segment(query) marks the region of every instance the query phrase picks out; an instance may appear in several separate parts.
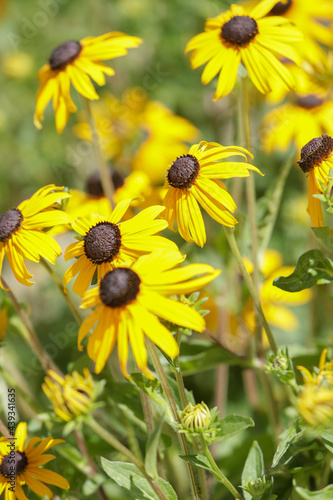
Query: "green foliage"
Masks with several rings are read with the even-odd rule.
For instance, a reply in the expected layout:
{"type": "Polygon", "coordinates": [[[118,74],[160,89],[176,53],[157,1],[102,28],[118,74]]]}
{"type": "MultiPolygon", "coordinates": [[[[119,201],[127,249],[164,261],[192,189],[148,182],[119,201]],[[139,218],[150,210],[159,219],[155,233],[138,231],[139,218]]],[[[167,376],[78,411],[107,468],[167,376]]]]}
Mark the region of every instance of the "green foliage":
{"type": "Polygon", "coordinates": [[[328,258],[324,256],[320,250],[314,249],[316,250],[311,250],[303,254],[299,259],[293,273],[287,277],[280,277],[274,280],[273,285],[286,291],[291,292],[297,292],[313,286],[317,284],[327,284],[333,280],[333,262],[328,258]]]}
{"type": "Polygon", "coordinates": [[[331,500],[333,497],[333,485],[330,485],[325,488],[321,490],[315,491],[310,491],[300,487],[296,487],[296,491],[301,498],[305,500],[317,499],[320,500],[331,500]]]}

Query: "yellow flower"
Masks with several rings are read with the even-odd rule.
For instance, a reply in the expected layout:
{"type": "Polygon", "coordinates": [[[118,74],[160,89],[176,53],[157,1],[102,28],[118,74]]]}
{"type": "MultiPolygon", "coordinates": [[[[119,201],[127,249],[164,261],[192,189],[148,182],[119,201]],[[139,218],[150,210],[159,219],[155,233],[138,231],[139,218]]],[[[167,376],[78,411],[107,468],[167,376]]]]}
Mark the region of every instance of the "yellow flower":
{"type": "Polygon", "coordinates": [[[64,187],[58,187],[54,185],[49,185],[40,189],[29,199],[24,201],[15,208],[11,209],[0,215],[0,276],[5,253],[13,272],[17,280],[21,283],[28,286],[34,283],[27,280],[33,277],[27,270],[23,258],[27,258],[35,262],[39,262],[41,257],[54,264],[57,256],[61,255],[61,250],[57,242],[43,230],[58,224],[66,224],[71,221],[71,217],[60,210],[54,208],[55,203],[60,200],[68,198],[70,195],[62,191],[64,187]]]}
{"type": "Polygon", "coordinates": [[[317,386],[306,385],[297,398],[297,405],[299,413],[307,423],[313,426],[318,426],[330,428],[332,427],[333,419],[333,389],[317,386]]]}
{"type": "Polygon", "coordinates": [[[323,219],[320,201],[312,195],[322,193],[322,185],[327,187],[330,168],[333,168],[333,138],[328,135],[322,135],[324,136],[314,138],[302,147],[301,152],[300,159],[298,163],[304,173],[308,174],[308,205],[307,210],[311,218],[312,223],[314,227],[323,227],[323,219]]]}
{"type": "Polygon", "coordinates": [[[111,32],[98,37],[87,37],[80,41],[68,41],[56,48],[51,55],[49,62],[42,67],[38,74],[40,85],[36,98],[36,108],[34,118],[35,126],[40,129],[44,111],[49,101],[53,98],[53,105],[57,131],[62,132],[68,120],[70,113],[76,112],[77,109],[70,95],[71,83],[80,94],[90,100],[94,100],[99,98],[93,85],[91,79],[99,85],[105,85],[105,75],[114,75],[114,70],[101,62],[102,61],[125,55],[128,48],[135,48],[141,43],[141,39],[118,32],[111,32]]]}
{"type": "Polygon", "coordinates": [[[128,208],[132,200],[125,200],[117,204],[111,215],[107,217],[92,213],[90,220],[80,217],[72,223],[72,228],[84,238],[69,245],[65,253],[65,260],[77,258],[76,262],[65,272],[63,279],[64,288],[74,276],[79,273],[73,285],[73,291],[81,296],[86,292],[97,270],[98,281],[109,271],[113,268],[114,264],[135,259],[141,255],[160,249],[167,250],[176,250],[177,246],[171,241],[155,234],[167,227],[167,222],[163,219],[155,219],[164,210],[163,206],[153,206],[143,210],[131,219],[123,222],[119,222],[128,208]]]}
{"type": "Polygon", "coordinates": [[[274,0],[262,0],[249,13],[241,6],[232,4],[230,10],[206,21],[205,32],[194,37],[186,46],[186,52],[193,51],[190,60],[193,69],[207,63],[201,78],[203,84],[207,84],[220,72],[214,100],[220,99],[230,93],[234,87],[239,65],[242,62],[246,68],[250,78],[259,91],[265,94],[271,91],[273,82],[277,79],[288,89],[294,88],[294,81],[289,71],[279,60],[276,56],[284,56],[297,63],[301,62],[300,56],[293,46],[294,42],[302,38],[301,33],[286,19],[276,16],[264,17],[271,9],[274,4],[274,0]]]}
{"type": "Polygon", "coordinates": [[[44,465],[55,458],[55,455],[46,454],[42,454],[52,447],[60,443],[64,443],[64,440],[51,437],[42,440],[38,437],[32,437],[26,445],[27,435],[27,426],[25,422],[20,422],[17,427],[15,434],[15,441],[8,441],[5,437],[0,438],[0,496],[5,490],[5,500],[28,500],[21,486],[25,485],[42,498],[46,496],[50,499],[53,498],[53,492],[47,487],[45,483],[53,485],[68,490],[70,486],[67,480],[57,473],[39,467],[44,465]]]}
{"type": "Polygon", "coordinates": [[[333,388],[333,359],[329,362],[326,361],[327,353],[328,351],[326,347],[322,352],[320,357],[318,369],[312,373],[304,366],[297,366],[297,369],[301,371],[305,385],[323,385],[327,387],[333,388]]]}
{"type": "Polygon", "coordinates": [[[166,207],[165,217],[169,224],[169,228],[173,229],[176,218],[179,232],[183,239],[189,242],[194,242],[202,248],[206,241],[206,234],[202,215],[198,203],[202,206],[213,219],[222,224],[231,227],[238,223],[230,212],[234,212],[237,208],[231,196],[227,191],[225,185],[218,179],[224,179],[249,176],[249,169],[261,173],[256,167],[243,162],[220,162],[220,160],[233,156],[240,156],[246,159],[246,155],[252,156],[246,149],[235,146],[224,147],[217,143],[208,143],[204,141],[199,144],[193,145],[187,154],[176,159],[171,165],[166,178],[167,191],[163,203],[166,207]]]}
{"type": "MultiPolygon", "coordinates": [[[[293,312],[287,306],[295,306],[305,304],[311,299],[312,295],[309,289],[293,293],[287,292],[273,286],[274,279],[282,275],[288,275],[292,273],[295,268],[288,266],[282,266],[282,258],[280,253],[273,250],[267,250],[264,254],[260,263],[260,269],[266,279],[261,286],[260,291],[261,304],[268,323],[285,331],[292,331],[297,327],[298,323],[297,318],[293,312]]],[[[255,327],[255,319],[252,300],[249,300],[244,309],[244,321],[253,332],[255,327]]],[[[250,272],[249,266],[247,266],[250,272]]]]}
{"type": "Polygon", "coordinates": [[[198,136],[198,131],[189,121],[182,117],[175,115],[167,108],[159,102],[148,102],[143,111],[140,117],[140,125],[147,138],[140,146],[134,158],[132,168],[147,173],[152,183],[160,182],[163,178],[165,170],[165,165],[169,164],[174,158],[186,153],[187,147],[185,143],[193,141],[198,136]]]}
{"type": "Polygon", "coordinates": [[[83,298],[81,308],[97,307],[84,321],[79,330],[78,343],[79,349],[82,350],[81,343],[93,326],[98,322],[88,341],[87,354],[95,363],[95,372],[100,373],[117,341],[119,359],[122,372],[127,377],[128,344],[131,344],[134,357],[139,368],[147,377],[152,377],[147,365],[147,353],[145,343],[145,335],[172,359],[180,353],[177,343],[167,328],[160,323],[156,315],[172,323],[201,332],[205,326],[204,320],[197,311],[178,301],[167,298],[166,296],[191,293],[204,286],[220,274],[220,270],[214,270],[211,266],[203,264],[194,264],[174,269],[186,258],[177,251],[173,252],[163,251],[140,257],[133,265],[126,263],[107,273],[97,287],[87,291],[83,298]]]}
{"type": "MultiPolygon", "coordinates": [[[[99,136],[99,141],[105,158],[110,159],[116,159],[122,156],[124,147],[129,143],[135,140],[139,130],[139,125],[142,111],[146,103],[146,95],[144,92],[134,88],[125,90],[120,99],[110,93],[104,93],[100,101],[94,102],[92,109],[93,114],[99,136]]],[[[91,127],[86,121],[86,117],[82,115],[82,121],[73,127],[74,132],[76,136],[86,141],[91,141],[91,127]]]]}
{"type": "Polygon", "coordinates": [[[62,419],[67,422],[81,415],[85,414],[89,411],[92,401],[92,397],[94,389],[94,385],[92,377],[88,369],[84,368],[82,377],[76,370],[71,375],[67,375],[63,378],[53,371],[49,369],[48,375],[44,380],[42,387],[43,391],[53,404],[54,412],[62,419]]]}
{"type": "Polygon", "coordinates": [[[333,134],[333,102],[324,98],[322,94],[297,95],[294,104],[285,104],[272,110],[264,117],[262,125],[263,129],[263,136],[262,143],[265,150],[270,153],[277,149],[282,150],[287,150],[293,140],[299,150],[309,141],[313,138],[325,133],[333,134]]]}

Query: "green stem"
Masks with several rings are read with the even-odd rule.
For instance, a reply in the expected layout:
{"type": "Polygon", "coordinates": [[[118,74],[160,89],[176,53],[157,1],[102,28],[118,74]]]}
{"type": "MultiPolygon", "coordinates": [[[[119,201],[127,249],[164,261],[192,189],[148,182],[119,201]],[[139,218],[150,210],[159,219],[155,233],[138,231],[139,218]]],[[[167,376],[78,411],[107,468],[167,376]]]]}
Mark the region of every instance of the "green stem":
{"type": "MultiPolygon", "coordinates": [[[[180,424],[180,420],[176,403],[173,396],[171,389],[154,345],[149,339],[147,342],[150,355],[167,400],[170,408],[173,420],[176,424],[180,424]]],[[[200,500],[200,493],[197,479],[193,465],[187,462],[186,461],[186,466],[188,474],[192,493],[194,500],[200,500]]],[[[185,435],[177,430],[177,434],[181,450],[183,455],[189,455],[190,451],[188,443],[185,435]]]]}
{"type": "Polygon", "coordinates": [[[236,499],[242,499],[241,495],[232,484],[220,470],[217,465],[213,457],[210,452],[204,437],[203,435],[200,435],[200,441],[202,448],[203,452],[207,458],[214,472],[215,478],[225,486],[236,499]]]}
{"type": "Polygon", "coordinates": [[[250,275],[245,266],[236,241],[234,234],[234,228],[223,226],[230,247],[248,288],[250,294],[254,305],[254,308],[257,312],[260,317],[268,339],[271,348],[275,355],[277,352],[277,348],[274,337],[268,324],[262,309],[260,301],[259,294],[254,284],[250,275]]]}
{"type": "Polygon", "coordinates": [[[62,376],[62,374],[60,370],[47,353],[45,353],[41,345],[33,327],[26,313],[22,308],[19,303],[16,297],[3,278],[2,277],[2,282],[5,290],[12,301],[15,309],[22,321],[28,334],[29,342],[40,361],[45,371],[51,369],[62,376]]]}
{"type": "MultiPolygon", "coordinates": [[[[259,274],[258,251],[258,230],[256,216],[256,201],[255,180],[253,175],[250,175],[246,180],[247,209],[249,218],[251,237],[251,248],[253,267],[253,282],[257,292],[259,291],[259,274]]],[[[252,142],[251,133],[250,114],[249,97],[247,83],[247,76],[241,78],[241,90],[239,102],[240,102],[240,126],[242,127],[243,137],[243,141],[245,148],[252,152],[252,142]]],[[[261,328],[261,318],[257,311],[255,311],[255,336],[257,352],[259,354],[263,353],[261,328]]]]}
{"type": "Polygon", "coordinates": [[[98,131],[92,111],[91,106],[90,100],[86,98],[82,97],[83,104],[86,114],[88,123],[90,127],[92,145],[93,147],[97,165],[100,173],[103,190],[104,194],[108,199],[113,210],[114,206],[114,187],[108,171],[108,168],[101,149],[100,140],[98,131]]]}
{"type": "MultiPolygon", "coordinates": [[[[182,405],[182,410],[187,406],[188,402],[186,394],[184,382],[181,370],[179,363],[179,356],[174,360],[175,366],[174,371],[176,379],[178,390],[182,405]]],[[[207,488],[205,472],[201,467],[197,469],[202,500],[208,500],[208,492],[207,488]]],[[[176,340],[180,349],[182,335],[182,330],[178,328],[176,335],[176,340]]],[[[192,437],[194,450],[198,453],[199,451],[199,445],[196,438],[192,437]]]]}
{"type": "Polygon", "coordinates": [[[125,456],[130,462],[134,464],[137,468],[144,476],[152,488],[161,500],[167,500],[164,494],[154,480],[148,475],[142,462],[127,448],[93,419],[91,419],[88,424],[92,430],[98,434],[102,439],[115,449],[125,456]]]}
{"type": "Polygon", "coordinates": [[[292,166],[294,162],[294,157],[295,153],[293,151],[281,168],[277,181],[271,189],[267,192],[266,197],[269,201],[267,208],[268,208],[268,214],[265,218],[269,218],[269,219],[264,231],[260,247],[260,250],[263,251],[268,247],[269,242],[271,238],[272,232],[276,222],[280,207],[281,201],[283,194],[285,185],[292,166]]]}
{"type": "Polygon", "coordinates": [[[82,320],[81,316],[76,307],[70,296],[66,294],[63,286],[58,276],[57,275],[48,263],[48,262],[41,258],[41,262],[50,275],[56,286],[65,300],[74,318],[78,324],[79,325],[81,325],[83,320],[82,320]]]}

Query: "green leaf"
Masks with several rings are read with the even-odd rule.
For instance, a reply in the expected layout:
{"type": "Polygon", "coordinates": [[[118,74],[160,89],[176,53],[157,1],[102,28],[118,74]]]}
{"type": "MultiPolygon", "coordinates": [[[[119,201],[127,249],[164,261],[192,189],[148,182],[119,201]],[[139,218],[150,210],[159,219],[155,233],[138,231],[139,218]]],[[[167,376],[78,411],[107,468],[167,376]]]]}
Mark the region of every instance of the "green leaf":
{"type": "Polygon", "coordinates": [[[238,415],[233,414],[219,420],[219,427],[216,434],[214,436],[214,442],[223,440],[227,439],[249,427],[254,427],[255,423],[250,417],[246,417],[238,415]]]}
{"type": "Polygon", "coordinates": [[[303,429],[300,427],[299,420],[296,420],[292,426],[288,430],[283,433],[283,437],[277,448],[277,450],[273,458],[272,465],[271,467],[273,468],[284,465],[291,461],[295,456],[297,454],[310,449],[314,446],[314,438],[309,435],[306,435],[303,429]]]}
{"type": "Polygon", "coordinates": [[[214,368],[220,364],[227,364],[230,366],[238,366],[249,367],[250,363],[249,361],[236,356],[219,345],[209,346],[210,347],[203,346],[202,351],[196,354],[188,356],[180,355],[180,367],[184,376],[191,375],[214,368]]]}
{"type": "Polygon", "coordinates": [[[321,436],[320,439],[321,441],[327,449],[329,451],[332,453],[333,453],[333,432],[330,430],[325,430],[321,436]]]}
{"type": "Polygon", "coordinates": [[[315,491],[310,491],[306,489],[300,487],[296,487],[296,491],[299,495],[302,498],[306,500],[316,499],[321,500],[332,500],[333,496],[333,485],[330,485],[321,490],[315,491]]]}
{"type": "Polygon", "coordinates": [[[307,288],[309,288],[317,284],[324,284],[333,280],[333,262],[322,254],[320,250],[310,250],[302,255],[298,261],[295,270],[290,276],[284,277],[283,276],[278,278],[273,281],[273,285],[283,290],[291,292],[297,292],[307,288]]]}
{"type": "MultiPolygon", "coordinates": [[[[142,473],[137,468],[134,464],[124,462],[110,461],[101,456],[101,466],[108,476],[116,482],[120,486],[126,489],[131,497],[135,500],[159,500],[158,496],[142,473]]],[[[166,481],[159,477],[157,483],[160,488],[168,500],[177,500],[177,496],[171,485],[166,481]]]]}
{"type": "Polygon", "coordinates": [[[206,456],[204,455],[198,454],[194,454],[196,455],[179,455],[181,456],[179,457],[195,466],[206,469],[207,470],[211,472],[216,478],[220,477],[217,473],[211,466],[206,456]]]}
{"type": "Polygon", "coordinates": [[[160,383],[157,379],[152,379],[154,380],[149,379],[142,374],[138,373],[132,373],[131,376],[132,381],[146,394],[152,399],[160,406],[161,406],[171,421],[172,421],[172,415],[167,401],[160,383]]]}
{"type": "Polygon", "coordinates": [[[158,447],[160,436],[164,421],[164,417],[162,416],[159,422],[155,427],[152,433],[149,435],[146,446],[145,464],[145,468],[148,474],[156,480],[158,476],[157,465],[157,455],[158,447]]]}
{"type": "Polygon", "coordinates": [[[327,227],[313,227],[312,230],[317,238],[320,242],[327,250],[333,254],[333,230],[326,226],[327,227]]]}
{"type": "Polygon", "coordinates": [[[89,478],[83,483],[82,490],[83,495],[88,496],[90,496],[94,494],[98,489],[105,481],[106,479],[104,475],[100,474],[96,474],[91,478],[89,478]]]}
{"type": "MultiPolygon", "coordinates": [[[[243,487],[249,482],[253,482],[264,475],[264,461],[262,452],[260,447],[257,441],[254,441],[251,447],[248,455],[243,469],[241,483],[243,487]]],[[[243,495],[245,500],[251,500],[251,495],[247,491],[243,491],[243,495]]]]}

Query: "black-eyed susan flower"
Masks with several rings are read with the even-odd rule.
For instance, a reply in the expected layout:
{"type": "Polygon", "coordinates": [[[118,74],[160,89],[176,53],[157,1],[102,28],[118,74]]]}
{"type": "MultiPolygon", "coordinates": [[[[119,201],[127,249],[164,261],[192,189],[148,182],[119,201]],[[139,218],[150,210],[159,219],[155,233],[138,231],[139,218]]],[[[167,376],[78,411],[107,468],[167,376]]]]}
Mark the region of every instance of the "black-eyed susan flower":
{"type": "Polygon", "coordinates": [[[25,422],[20,422],[17,427],[15,434],[15,440],[9,442],[5,437],[0,438],[0,494],[5,493],[5,500],[28,500],[22,487],[25,485],[42,498],[46,496],[50,499],[53,498],[53,493],[45,484],[50,484],[68,490],[70,486],[67,480],[59,474],[49,470],[39,467],[45,464],[56,458],[54,455],[44,453],[57,444],[65,442],[64,440],[51,437],[44,439],[37,437],[31,438],[27,444],[27,426],[25,422]]]}
{"type": "Polygon", "coordinates": [[[138,367],[148,377],[152,377],[147,365],[147,352],[145,344],[145,335],[172,359],[179,354],[178,344],[167,328],[161,324],[156,316],[175,324],[201,332],[205,326],[204,319],[197,311],[181,302],[167,298],[166,296],[191,293],[200,289],[221,273],[207,264],[193,264],[176,268],[185,258],[178,252],[161,251],[140,257],[134,264],[127,263],[108,272],[96,287],[86,292],[83,298],[81,308],[97,307],[84,321],[79,330],[78,343],[79,349],[82,350],[81,342],[97,322],[96,326],[88,341],[87,351],[89,356],[95,363],[95,372],[100,373],[117,341],[120,366],[123,373],[128,378],[127,362],[130,343],[138,367]]]}
{"type": "Polygon", "coordinates": [[[237,221],[230,212],[234,212],[237,208],[235,203],[225,186],[220,180],[236,177],[244,177],[249,176],[249,169],[261,173],[256,167],[244,162],[219,162],[231,156],[238,156],[247,159],[247,155],[252,156],[246,149],[235,146],[224,147],[217,143],[208,143],[204,141],[199,144],[193,145],[187,154],[180,157],[175,160],[168,171],[165,184],[168,189],[163,201],[166,208],[164,215],[169,224],[169,228],[172,229],[177,218],[178,230],[183,239],[189,242],[194,242],[202,248],[206,241],[206,234],[203,220],[199,205],[214,219],[223,225],[231,227],[235,225],[237,221]]]}
{"type": "Polygon", "coordinates": [[[320,356],[318,367],[315,371],[311,373],[309,369],[300,365],[296,368],[301,371],[303,379],[305,385],[319,385],[323,384],[327,387],[333,388],[333,360],[327,362],[327,358],[328,348],[324,348],[320,356]]]}
{"type": "Polygon", "coordinates": [[[57,242],[48,234],[43,230],[59,224],[66,224],[71,221],[71,217],[62,211],[54,208],[56,202],[67,198],[71,195],[62,191],[64,187],[58,187],[54,185],[49,185],[40,189],[29,199],[24,201],[15,208],[9,210],[0,215],[0,276],[5,253],[13,272],[17,280],[21,283],[28,286],[34,284],[28,280],[33,277],[27,270],[23,258],[27,258],[35,262],[39,262],[41,257],[54,264],[57,256],[61,255],[61,250],[57,242]]]}
{"type": "Polygon", "coordinates": [[[82,240],[71,243],[65,253],[65,260],[77,257],[76,262],[64,273],[63,282],[65,288],[73,277],[79,274],[73,285],[73,291],[81,296],[86,292],[96,271],[98,281],[117,263],[135,259],[141,255],[160,249],[167,250],[176,250],[177,246],[171,241],[155,234],[167,227],[166,219],[155,219],[166,209],[161,206],[153,206],[143,210],[131,219],[123,222],[119,222],[128,208],[132,200],[125,200],[118,203],[110,216],[106,217],[98,214],[92,214],[90,220],[82,217],[76,219],[72,224],[73,229],[82,236],[82,240]]]}
{"type": "Polygon", "coordinates": [[[80,416],[87,414],[91,408],[94,390],[94,383],[89,370],[85,368],[82,375],[75,371],[71,375],[67,374],[64,378],[53,371],[49,369],[42,385],[43,391],[52,403],[55,414],[59,416],[63,420],[68,422],[80,416]]]}
{"type": "Polygon", "coordinates": [[[330,169],[333,168],[333,138],[328,135],[322,135],[324,136],[314,138],[302,147],[300,159],[298,163],[304,173],[308,174],[308,205],[307,210],[311,218],[312,223],[314,227],[323,227],[323,219],[320,201],[315,197],[313,195],[321,193],[323,189],[328,183],[328,178],[330,169]]]}
{"type": "Polygon", "coordinates": [[[274,109],[267,114],[264,118],[262,124],[263,133],[262,144],[264,150],[270,153],[276,149],[286,151],[293,141],[299,150],[309,141],[314,137],[317,137],[325,133],[333,135],[333,102],[329,100],[322,94],[314,94],[296,95],[293,103],[288,103],[274,109]]]}
{"type": "MultiPolygon", "coordinates": [[[[298,292],[292,293],[279,289],[273,285],[274,279],[282,275],[285,276],[293,273],[294,267],[288,266],[282,266],[282,257],[280,253],[274,250],[266,250],[259,261],[260,270],[265,278],[259,290],[262,308],[269,324],[285,331],[290,332],[296,329],[298,325],[297,317],[290,307],[306,304],[311,299],[312,295],[311,290],[307,289],[298,292]]],[[[255,327],[255,316],[252,302],[250,299],[245,306],[243,314],[245,323],[253,333],[255,327]]],[[[246,263],[249,272],[252,272],[252,264],[246,263]]]]}
{"type": "Polygon", "coordinates": [[[186,52],[193,51],[190,58],[192,69],[207,63],[201,78],[203,84],[207,84],[220,72],[214,99],[219,99],[230,93],[234,87],[238,68],[241,62],[246,68],[250,78],[259,91],[265,94],[272,90],[272,83],[277,78],[288,89],[294,88],[294,81],[289,71],[280,61],[277,56],[284,56],[297,63],[302,62],[299,54],[294,47],[294,43],[302,38],[301,33],[286,19],[278,16],[264,17],[274,5],[274,0],[262,0],[249,12],[239,5],[231,5],[230,10],[206,21],[205,32],[195,36],[186,46],[186,52]]]}
{"type": "Polygon", "coordinates": [[[40,85],[36,98],[36,108],[34,118],[35,126],[40,129],[44,111],[49,101],[53,98],[53,105],[57,131],[62,132],[68,120],[70,113],[76,112],[77,109],[71,97],[71,83],[81,95],[91,100],[99,99],[91,79],[99,85],[105,85],[105,75],[113,76],[114,70],[101,62],[102,61],[125,55],[128,48],[135,48],[141,43],[141,39],[118,32],[111,32],[98,37],[88,37],[78,41],[67,41],[55,49],[51,55],[49,62],[42,67],[38,74],[40,85]]]}

